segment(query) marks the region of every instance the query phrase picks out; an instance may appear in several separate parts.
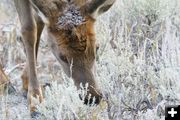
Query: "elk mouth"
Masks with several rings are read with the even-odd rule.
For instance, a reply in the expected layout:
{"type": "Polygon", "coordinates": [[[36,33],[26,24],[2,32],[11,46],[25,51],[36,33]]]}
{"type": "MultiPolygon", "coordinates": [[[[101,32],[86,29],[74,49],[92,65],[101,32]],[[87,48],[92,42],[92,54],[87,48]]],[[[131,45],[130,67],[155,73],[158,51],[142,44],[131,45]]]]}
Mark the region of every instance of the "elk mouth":
{"type": "MultiPolygon", "coordinates": [[[[85,105],[91,105],[89,106],[93,105],[97,105],[101,102],[102,96],[103,95],[99,94],[96,96],[91,96],[89,99],[87,95],[86,97],[83,102],[84,102],[85,105]]],[[[82,101],[83,100],[80,94],[79,97],[82,101]]]]}
{"type": "Polygon", "coordinates": [[[93,96],[89,99],[85,98],[84,103],[84,104],[88,105],[92,105],[93,104],[97,105],[101,102],[102,96],[100,95],[98,96],[93,96]]]}

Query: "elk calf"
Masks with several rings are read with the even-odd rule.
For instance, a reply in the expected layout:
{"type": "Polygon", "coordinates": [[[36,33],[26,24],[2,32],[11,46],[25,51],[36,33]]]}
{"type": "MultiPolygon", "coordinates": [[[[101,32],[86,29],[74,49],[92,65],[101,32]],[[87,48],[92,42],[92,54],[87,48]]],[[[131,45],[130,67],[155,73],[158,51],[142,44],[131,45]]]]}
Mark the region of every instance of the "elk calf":
{"type": "Polygon", "coordinates": [[[15,4],[19,17],[21,25],[22,36],[27,56],[27,64],[25,68],[22,76],[23,82],[23,89],[28,92],[28,96],[29,104],[31,112],[35,112],[35,105],[32,100],[33,97],[39,99],[39,102],[42,102],[43,98],[41,88],[37,79],[36,72],[36,60],[38,51],[38,47],[41,34],[45,24],[47,29],[48,37],[48,42],[51,48],[53,53],[57,59],[61,64],[66,74],[74,79],[75,85],[80,89],[80,82],[84,87],[87,82],[89,85],[88,90],[89,88],[88,94],[86,98],[85,103],[87,103],[88,95],[91,94],[90,102],[92,102],[92,98],[95,97],[96,99],[95,103],[98,104],[102,98],[101,93],[96,84],[96,81],[94,75],[94,67],[96,55],[96,50],[95,41],[96,43],[94,28],[94,24],[97,16],[107,11],[113,4],[116,0],[14,0],[15,4]],[[72,64],[72,71],[69,69],[72,64]]]}

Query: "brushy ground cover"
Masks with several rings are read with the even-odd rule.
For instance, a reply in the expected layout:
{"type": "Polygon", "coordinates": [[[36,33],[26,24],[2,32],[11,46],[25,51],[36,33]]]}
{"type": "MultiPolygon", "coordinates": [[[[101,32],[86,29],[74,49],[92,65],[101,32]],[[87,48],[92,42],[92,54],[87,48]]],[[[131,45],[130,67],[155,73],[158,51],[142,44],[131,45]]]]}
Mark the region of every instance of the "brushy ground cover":
{"type": "MultiPolygon", "coordinates": [[[[61,69],[61,67],[48,48],[45,34],[43,35],[40,47],[40,51],[38,57],[38,64],[37,68],[38,74],[38,78],[42,83],[52,81],[52,88],[47,88],[45,94],[45,100],[42,104],[38,106],[38,110],[44,115],[38,119],[47,120],[62,120],[66,119],[73,120],[128,120],[164,120],[165,116],[165,105],[169,105],[180,104],[180,11],[180,2],[177,0],[117,0],[115,4],[110,11],[98,18],[96,25],[97,36],[97,41],[100,45],[97,55],[97,82],[103,92],[103,100],[100,105],[91,107],[84,105],[82,101],[78,98],[78,93],[83,94],[82,91],[78,91],[74,85],[72,79],[66,77],[66,76],[61,69]]],[[[25,60],[25,55],[23,50],[23,46],[19,38],[18,27],[17,23],[1,28],[6,32],[0,36],[0,58],[6,72],[10,78],[11,81],[17,90],[15,94],[11,94],[0,98],[0,120],[12,119],[25,120],[30,119],[27,107],[27,101],[22,97],[20,76],[25,60]]]]}

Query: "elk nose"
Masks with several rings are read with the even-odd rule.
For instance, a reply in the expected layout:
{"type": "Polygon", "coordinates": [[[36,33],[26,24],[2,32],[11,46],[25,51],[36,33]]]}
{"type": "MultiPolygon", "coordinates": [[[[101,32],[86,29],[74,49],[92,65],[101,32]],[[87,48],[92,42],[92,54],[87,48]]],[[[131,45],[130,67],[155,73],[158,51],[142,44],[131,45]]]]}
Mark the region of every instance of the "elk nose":
{"type": "Polygon", "coordinates": [[[93,96],[89,99],[86,98],[84,101],[84,104],[88,105],[92,105],[94,103],[96,105],[98,105],[101,101],[102,97],[101,93],[100,95],[93,96]],[[94,102],[94,100],[95,100],[95,101],[94,102]]]}

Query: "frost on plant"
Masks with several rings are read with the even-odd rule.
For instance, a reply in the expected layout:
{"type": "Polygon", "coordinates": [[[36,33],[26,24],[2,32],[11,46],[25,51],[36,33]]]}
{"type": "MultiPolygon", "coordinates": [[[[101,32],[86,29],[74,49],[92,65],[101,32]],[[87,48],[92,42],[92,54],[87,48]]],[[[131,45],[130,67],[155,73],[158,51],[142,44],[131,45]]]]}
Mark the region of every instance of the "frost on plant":
{"type": "MultiPolygon", "coordinates": [[[[164,120],[164,106],[170,104],[180,104],[180,20],[180,4],[178,0],[117,0],[114,6],[106,13],[98,18],[95,26],[97,43],[99,43],[100,47],[97,53],[96,75],[98,84],[101,88],[103,95],[103,100],[100,105],[91,107],[84,105],[82,100],[79,99],[79,93],[85,95],[87,91],[85,90],[77,90],[71,78],[66,77],[62,71],[60,66],[50,52],[45,40],[44,37],[40,44],[41,48],[38,57],[42,60],[38,62],[39,81],[52,81],[52,87],[46,89],[45,96],[45,101],[37,109],[43,114],[39,119],[47,119],[51,120],[55,119],[60,120],[69,119],[86,120],[115,120],[120,118],[123,120],[139,120],[160,119],[164,120]],[[62,84],[58,84],[60,80],[62,84]],[[44,56],[47,56],[46,60],[44,56]]],[[[9,39],[13,39],[10,34],[6,34],[2,37],[0,37],[0,58],[4,65],[5,71],[11,71],[14,65],[25,61],[20,55],[22,56],[23,50],[19,51],[17,50],[22,47],[19,41],[13,44],[7,44],[7,42],[12,43],[14,42],[9,39]],[[12,64],[8,64],[6,56],[13,56],[8,58],[16,62],[12,64]],[[8,48],[9,46],[13,52],[9,55],[8,48]]],[[[26,107],[26,100],[22,100],[21,95],[14,96],[8,95],[6,101],[1,98],[0,115],[0,119],[5,117],[9,114],[13,114],[10,118],[14,119],[22,117],[27,117],[27,109],[20,109],[19,106],[26,107]],[[6,107],[9,105],[14,107],[6,107]],[[12,97],[14,98],[12,103],[12,97]]],[[[79,11],[79,9],[74,6],[69,6],[64,12],[63,16],[59,18],[59,29],[66,28],[68,29],[83,24],[84,20],[79,11]]],[[[21,73],[21,67],[16,70],[13,70],[9,75],[12,82],[20,91],[19,77],[16,75],[21,73]]]]}

